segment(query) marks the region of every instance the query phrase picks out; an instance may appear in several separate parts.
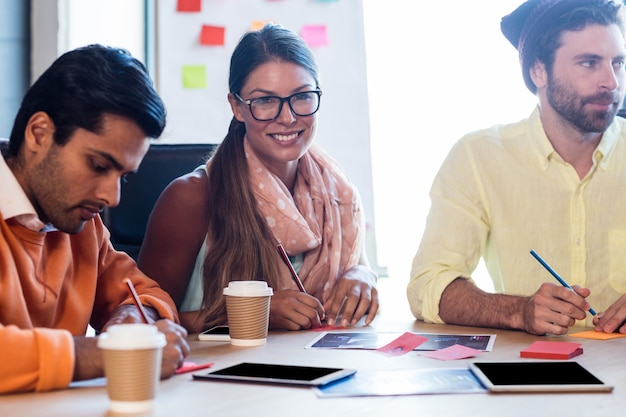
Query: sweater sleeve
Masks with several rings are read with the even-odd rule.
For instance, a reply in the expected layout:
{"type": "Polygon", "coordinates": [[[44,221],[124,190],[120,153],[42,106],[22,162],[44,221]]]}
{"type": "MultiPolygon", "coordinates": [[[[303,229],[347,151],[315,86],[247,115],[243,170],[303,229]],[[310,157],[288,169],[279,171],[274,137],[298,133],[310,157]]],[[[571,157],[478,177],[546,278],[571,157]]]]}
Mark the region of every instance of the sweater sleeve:
{"type": "Polygon", "coordinates": [[[73,338],[70,332],[63,330],[39,328],[31,329],[21,329],[13,325],[4,326],[0,325],[0,358],[3,358],[0,362],[0,393],[32,391],[45,391],[49,390],[67,388],[72,380],[75,360],[73,338]]]}
{"type": "Polygon", "coordinates": [[[96,232],[101,235],[100,244],[99,266],[96,296],[92,319],[92,326],[97,330],[101,330],[109,319],[113,310],[121,305],[134,303],[124,282],[124,278],[130,278],[140,298],[142,304],[154,308],[158,313],[160,318],[167,318],[179,324],[178,312],[172,298],[154,281],[141,272],[132,258],[124,252],[116,251],[110,243],[108,230],[102,225],[102,229],[96,232]]]}

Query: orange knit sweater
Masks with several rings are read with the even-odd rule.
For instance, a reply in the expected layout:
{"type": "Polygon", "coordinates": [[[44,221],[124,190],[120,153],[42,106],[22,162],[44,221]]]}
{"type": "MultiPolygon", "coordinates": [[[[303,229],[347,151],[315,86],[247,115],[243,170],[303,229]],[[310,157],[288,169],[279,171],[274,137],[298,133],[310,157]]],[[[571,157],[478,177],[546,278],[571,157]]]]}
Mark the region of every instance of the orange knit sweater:
{"type": "Polygon", "coordinates": [[[0,215],[0,393],[24,391],[43,391],[68,387],[73,375],[74,361],[73,336],[84,336],[90,323],[97,331],[105,325],[112,310],[122,304],[131,304],[127,289],[122,280],[126,277],[131,278],[144,305],[154,307],[161,316],[179,322],[173,301],[157,284],[138,270],[134,261],[125,254],[114,250],[109,239],[109,233],[98,216],[87,223],[80,233],[72,235],[60,232],[39,233],[29,230],[13,219],[5,220],[0,215]]]}

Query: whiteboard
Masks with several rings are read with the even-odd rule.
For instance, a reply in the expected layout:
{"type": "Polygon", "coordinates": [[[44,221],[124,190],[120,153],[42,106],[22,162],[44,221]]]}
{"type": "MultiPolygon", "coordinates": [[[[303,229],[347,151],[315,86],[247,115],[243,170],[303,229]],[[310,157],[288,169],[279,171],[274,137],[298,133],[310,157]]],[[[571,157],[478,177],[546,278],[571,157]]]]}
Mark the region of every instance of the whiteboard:
{"type": "Polygon", "coordinates": [[[226,134],[232,115],[227,99],[230,56],[241,36],[258,22],[274,22],[301,34],[304,27],[311,25],[321,25],[326,27],[327,44],[311,47],[320,70],[320,83],[324,94],[319,112],[316,141],[340,163],[360,192],[364,205],[367,228],[367,250],[372,266],[381,273],[376,260],[372,172],[363,13],[361,0],[201,0],[201,10],[194,12],[177,12],[177,0],[157,0],[156,15],[156,72],[155,77],[157,88],[166,105],[168,116],[167,127],[160,141],[167,143],[220,143],[226,134]],[[183,82],[183,70],[185,66],[204,66],[206,77],[206,86],[199,88],[186,88],[183,82]],[[224,45],[204,45],[199,42],[202,25],[224,27],[224,45]]]}

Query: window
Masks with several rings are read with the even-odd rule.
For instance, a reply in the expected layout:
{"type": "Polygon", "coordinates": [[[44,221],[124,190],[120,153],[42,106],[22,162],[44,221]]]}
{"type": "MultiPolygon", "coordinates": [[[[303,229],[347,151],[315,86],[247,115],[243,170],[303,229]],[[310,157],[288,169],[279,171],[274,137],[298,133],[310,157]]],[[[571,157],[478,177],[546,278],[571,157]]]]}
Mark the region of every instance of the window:
{"type": "MultiPolygon", "coordinates": [[[[522,0],[481,0],[473,2],[458,0],[423,2],[364,0],[364,10],[373,164],[374,192],[379,264],[388,267],[390,277],[401,288],[408,282],[412,260],[419,245],[430,203],[428,195],[433,178],[452,145],[465,133],[495,124],[514,122],[529,115],[536,104],[536,98],[525,88],[519,67],[517,52],[500,32],[500,19],[518,6],[522,0]]],[[[487,290],[493,289],[482,265],[475,275],[478,285],[487,290]]],[[[404,297],[404,291],[398,290],[395,297],[404,297]]]]}
{"type": "Polygon", "coordinates": [[[145,28],[146,16],[144,0],[59,0],[59,55],[74,48],[94,43],[125,48],[135,57],[145,63],[145,28]]]}

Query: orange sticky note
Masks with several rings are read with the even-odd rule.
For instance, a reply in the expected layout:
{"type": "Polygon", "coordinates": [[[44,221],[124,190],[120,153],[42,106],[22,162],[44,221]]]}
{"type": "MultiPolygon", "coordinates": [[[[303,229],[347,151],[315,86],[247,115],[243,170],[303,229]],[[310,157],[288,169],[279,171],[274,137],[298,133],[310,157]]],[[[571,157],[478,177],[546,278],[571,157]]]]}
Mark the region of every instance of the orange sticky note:
{"type": "Polygon", "coordinates": [[[601,340],[607,340],[626,337],[626,334],[614,333],[607,333],[591,330],[589,331],[585,331],[569,334],[567,335],[571,337],[582,338],[601,340]]]}
{"type": "Polygon", "coordinates": [[[179,12],[200,12],[201,10],[201,0],[178,0],[177,3],[177,9],[175,9],[179,12]]]}
{"type": "Polygon", "coordinates": [[[302,37],[308,45],[309,47],[313,48],[328,45],[327,29],[326,25],[306,25],[302,27],[301,34],[302,37]]]}
{"type": "Polygon", "coordinates": [[[201,31],[200,40],[200,44],[205,45],[216,46],[220,46],[224,45],[225,32],[225,28],[217,26],[203,25],[201,31]]]}
{"type": "Polygon", "coordinates": [[[583,353],[583,349],[581,348],[581,344],[568,342],[544,341],[535,341],[528,347],[520,351],[520,357],[546,359],[569,359],[583,353]]]}
{"type": "Polygon", "coordinates": [[[265,25],[269,23],[274,23],[271,21],[262,21],[256,20],[258,21],[252,21],[250,25],[250,30],[253,31],[257,31],[263,28],[265,25]]]}

